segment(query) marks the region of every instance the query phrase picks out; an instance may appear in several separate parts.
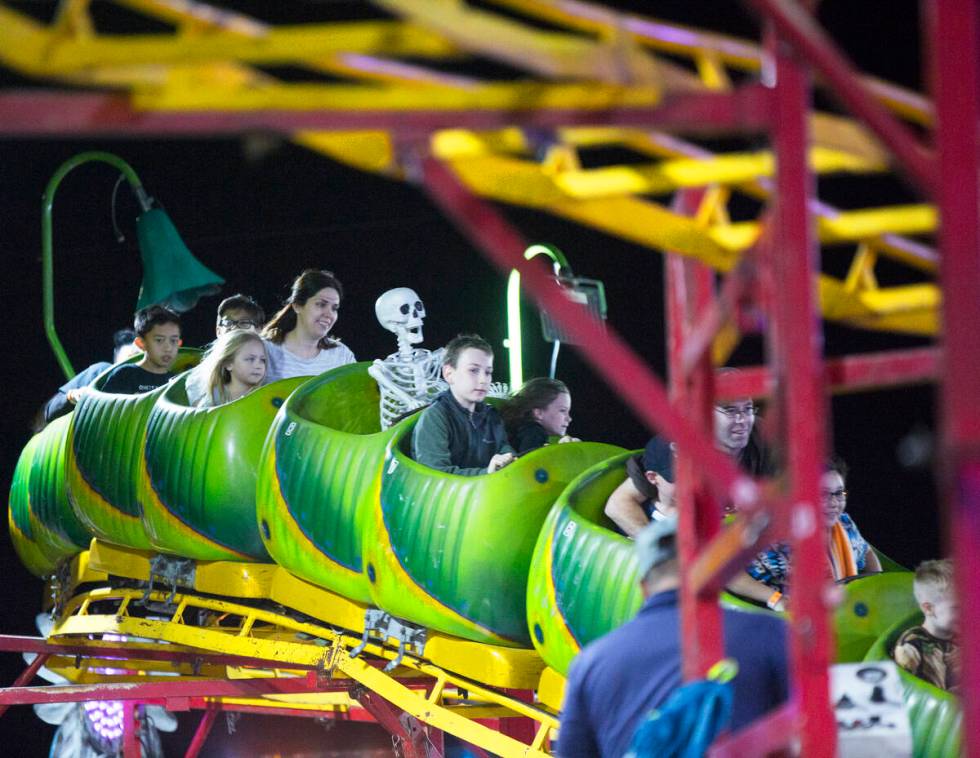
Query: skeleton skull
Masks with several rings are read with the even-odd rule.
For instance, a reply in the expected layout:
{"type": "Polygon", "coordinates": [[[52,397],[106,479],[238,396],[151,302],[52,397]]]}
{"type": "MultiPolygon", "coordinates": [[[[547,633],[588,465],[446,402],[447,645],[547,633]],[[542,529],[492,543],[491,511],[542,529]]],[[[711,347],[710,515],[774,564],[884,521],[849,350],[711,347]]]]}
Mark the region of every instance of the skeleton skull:
{"type": "Polygon", "coordinates": [[[426,315],[424,306],[418,295],[411,288],[399,287],[385,292],[376,301],[375,308],[377,319],[384,328],[413,344],[417,344],[423,340],[422,329],[423,321],[426,315]]]}

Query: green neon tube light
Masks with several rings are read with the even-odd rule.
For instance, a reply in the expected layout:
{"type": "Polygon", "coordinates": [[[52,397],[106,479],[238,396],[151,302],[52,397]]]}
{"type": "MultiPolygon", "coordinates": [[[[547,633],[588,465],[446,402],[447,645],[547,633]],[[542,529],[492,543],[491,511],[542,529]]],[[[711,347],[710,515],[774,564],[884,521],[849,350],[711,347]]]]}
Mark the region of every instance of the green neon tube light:
{"type": "MultiPolygon", "coordinates": [[[[510,272],[507,287],[507,311],[508,335],[505,346],[508,350],[509,366],[509,381],[511,393],[517,391],[523,386],[523,350],[522,333],[520,272],[514,269],[510,272]]],[[[564,255],[555,245],[537,243],[528,247],[524,253],[525,260],[530,260],[538,255],[545,255],[552,260],[556,276],[564,269],[571,269],[564,255]]]]}

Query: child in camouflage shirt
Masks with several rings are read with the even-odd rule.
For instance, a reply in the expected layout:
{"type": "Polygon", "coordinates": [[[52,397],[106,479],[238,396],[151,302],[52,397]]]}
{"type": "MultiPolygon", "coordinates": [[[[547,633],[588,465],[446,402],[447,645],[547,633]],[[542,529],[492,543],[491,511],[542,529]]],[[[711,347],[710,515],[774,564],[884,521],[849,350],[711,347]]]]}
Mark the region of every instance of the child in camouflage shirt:
{"type": "Polygon", "coordinates": [[[954,593],[952,563],[948,560],[925,561],[916,568],[913,588],[916,599],[924,615],[924,624],[906,630],[897,641],[893,655],[896,662],[911,673],[937,687],[958,694],[960,683],[960,655],[958,641],[958,602],[954,593]]]}

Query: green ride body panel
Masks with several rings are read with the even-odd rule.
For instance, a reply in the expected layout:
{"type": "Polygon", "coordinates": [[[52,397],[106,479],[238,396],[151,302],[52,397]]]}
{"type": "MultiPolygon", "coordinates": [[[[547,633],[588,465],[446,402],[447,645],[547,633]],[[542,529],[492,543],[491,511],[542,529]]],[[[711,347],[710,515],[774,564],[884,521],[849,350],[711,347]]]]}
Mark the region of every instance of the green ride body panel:
{"type": "MultiPolygon", "coordinates": [[[[610,493],[624,480],[627,453],[595,465],[571,483],[554,505],[535,547],[528,587],[528,624],[534,645],[548,666],[565,675],[572,659],[583,646],[632,619],[643,601],[631,541],[605,526],[604,505],[610,493]]],[[[906,611],[911,601],[911,579],[907,571],[869,576],[849,583],[844,589],[845,599],[834,618],[842,660],[858,660],[881,630],[906,611]]],[[[720,598],[723,606],[751,612],[771,613],[765,609],[723,592],[720,598]]]]}
{"type": "Polygon", "coordinates": [[[26,539],[34,540],[34,532],[30,516],[30,502],[29,483],[31,470],[38,439],[38,435],[34,435],[29,440],[21,452],[13,473],[8,501],[9,519],[26,539]]]}
{"type": "Polygon", "coordinates": [[[262,449],[269,427],[288,394],[306,379],[289,379],[259,388],[233,402],[210,408],[188,407],[184,375],[170,383],[149,414],[144,451],[146,467],[139,480],[139,500],[142,506],[142,520],[153,549],[201,560],[269,560],[260,536],[256,514],[256,483],[262,449]]]}
{"type": "MultiPolygon", "coordinates": [[[[904,699],[909,712],[913,741],[913,758],[943,758],[962,755],[962,707],[957,696],[934,686],[899,667],[904,699]]],[[[921,611],[917,610],[894,623],[880,635],[862,660],[871,661],[891,660],[891,653],[898,638],[904,630],[922,623],[923,619],[921,611]]]]}
{"type": "Polygon", "coordinates": [[[623,451],[619,447],[598,443],[553,444],[530,452],[495,474],[467,477],[436,471],[413,461],[407,453],[415,419],[401,427],[389,446],[382,475],[380,502],[364,541],[373,601],[386,611],[434,629],[473,640],[513,646],[530,646],[526,617],[527,581],[534,545],[553,501],[571,480],[593,464],[623,451]]]}
{"type": "MultiPolygon", "coordinates": [[[[165,386],[144,394],[129,395],[104,393],[98,390],[106,378],[104,373],[93,385],[93,391],[82,398],[74,412],[67,452],[67,475],[69,499],[78,517],[98,539],[128,547],[147,550],[152,548],[142,523],[139,490],[147,423],[154,404],[166,390],[165,386]]],[[[182,348],[175,365],[175,371],[183,370],[199,360],[200,350],[182,348]]]]}
{"type": "Polygon", "coordinates": [[[57,418],[37,434],[29,485],[31,511],[37,521],[66,544],[73,553],[88,547],[92,535],[75,514],[69,503],[65,482],[65,454],[71,419],[70,414],[57,418]]]}
{"type": "Polygon", "coordinates": [[[914,612],[917,608],[912,589],[913,573],[905,570],[885,572],[856,579],[844,585],[845,598],[835,611],[833,621],[836,632],[837,662],[855,662],[863,660],[866,653],[879,637],[897,621],[914,612]]]}
{"type": "Polygon", "coordinates": [[[309,380],[290,395],[271,426],[262,455],[257,492],[257,510],[260,529],[266,549],[275,561],[295,575],[360,602],[370,602],[368,579],[363,575],[362,535],[379,487],[381,466],[386,446],[398,426],[381,432],[379,410],[380,396],[376,381],[368,375],[369,361],[339,367],[309,380]]]}
{"type": "Polygon", "coordinates": [[[8,528],[15,551],[23,564],[34,576],[43,577],[51,574],[57,567],[59,562],[70,555],[63,544],[52,539],[45,540],[47,535],[43,526],[36,523],[30,509],[29,482],[38,436],[34,435],[28,442],[22,451],[15,468],[12,479],[8,502],[8,528]]]}
{"type": "Polygon", "coordinates": [[[609,494],[624,480],[626,460],[634,453],[624,453],[597,464],[580,475],[568,486],[555,503],[538,538],[530,570],[527,603],[527,623],[534,646],[548,666],[563,674],[581,647],[617,627],[634,616],[642,603],[638,572],[629,539],[602,526],[604,506],[609,494]]]}

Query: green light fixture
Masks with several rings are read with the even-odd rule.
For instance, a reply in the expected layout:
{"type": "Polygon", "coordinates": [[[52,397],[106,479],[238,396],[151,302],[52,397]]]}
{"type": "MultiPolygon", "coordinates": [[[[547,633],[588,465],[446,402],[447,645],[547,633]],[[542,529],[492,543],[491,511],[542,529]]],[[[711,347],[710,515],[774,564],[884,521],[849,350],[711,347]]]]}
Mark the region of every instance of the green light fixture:
{"type": "MultiPolygon", "coordinates": [[[[507,290],[507,310],[508,336],[505,345],[508,350],[510,392],[516,392],[523,384],[523,334],[521,312],[520,283],[521,275],[515,268],[509,275],[507,290]]],[[[537,243],[530,246],[524,252],[525,259],[530,260],[539,255],[546,255],[552,262],[555,276],[559,276],[563,270],[570,270],[567,260],[561,250],[554,245],[537,243]]]]}
{"type": "Polygon", "coordinates": [[[192,309],[201,297],[217,292],[224,281],[197,260],[187,248],[167,214],[160,208],[148,208],[137,219],[137,233],[143,268],[143,278],[136,309],[159,303],[180,313],[192,309]]]}
{"type": "Polygon", "coordinates": [[[75,372],[56,332],[54,321],[52,216],[54,195],[62,180],[71,170],[84,163],[95,161],[107,163],[118,169],[134,193],[141,209],[137,222],[137,233],[144,273],[136,309],[156,304],[163,305],[179,312],[190,311],[202,296],[216,293],[224,281],[197,260],[188,249],[165,212],[154,204],[132,167],[116,155],[107,152],[91,151],[81,153],[64,162],[55,172],[45,190],[42,207],[42,258],[43,316],[46,335],[58,362],[67,377],[73,377],[75,372]]]}

